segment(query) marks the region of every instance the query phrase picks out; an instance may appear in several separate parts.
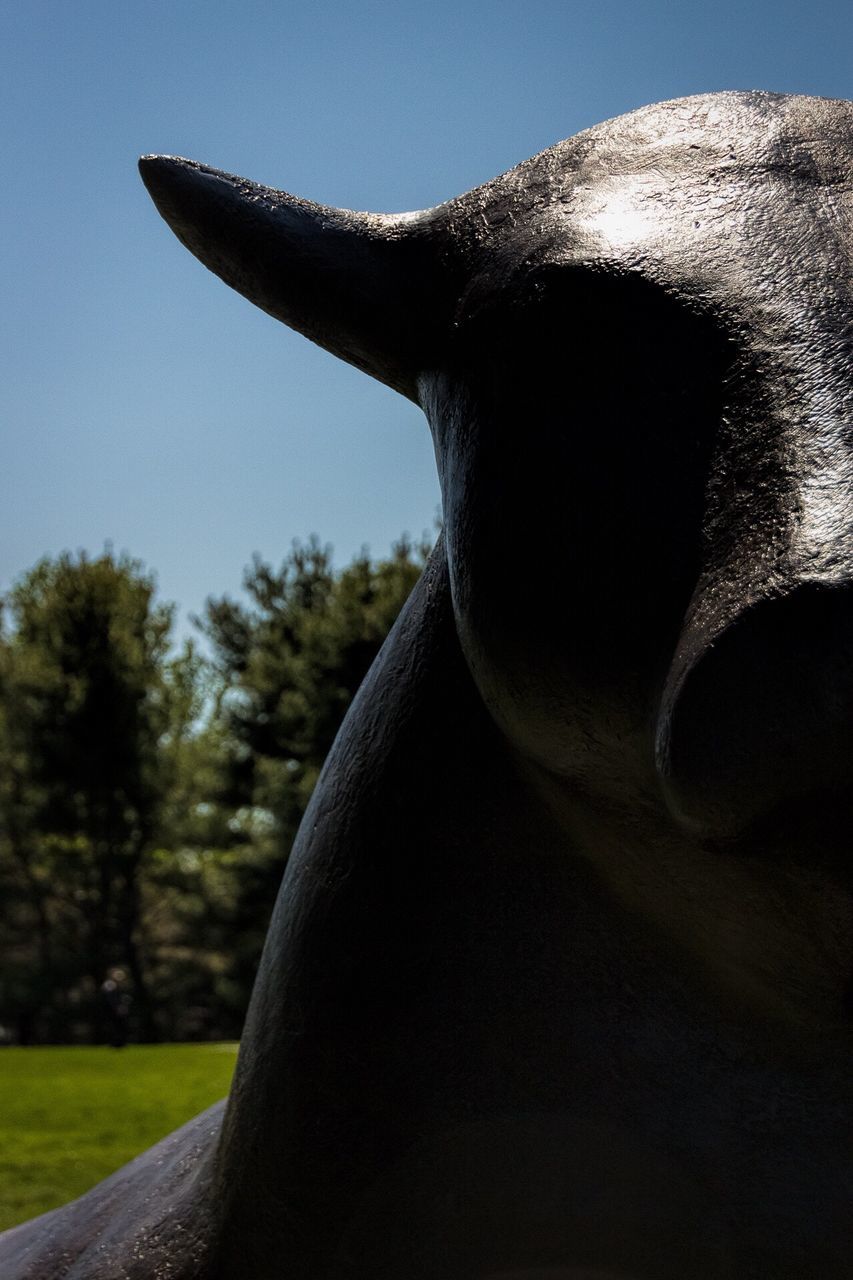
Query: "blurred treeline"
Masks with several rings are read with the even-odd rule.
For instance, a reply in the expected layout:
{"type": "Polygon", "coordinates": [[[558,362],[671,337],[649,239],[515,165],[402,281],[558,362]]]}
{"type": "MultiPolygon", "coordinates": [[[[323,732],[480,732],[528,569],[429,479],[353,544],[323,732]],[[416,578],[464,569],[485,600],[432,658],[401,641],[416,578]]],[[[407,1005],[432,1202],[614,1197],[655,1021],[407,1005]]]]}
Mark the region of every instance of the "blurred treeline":
{"type": "Polygon", "coordinates": [[[66,555],[39,563],[4,599],[0,641],[0,1037],[20,1043],[97,1042],[112,1036],[105,980],[118,979],[131,1038],[178,1040],[238,1037],[274,898],[302,814],[343,714],[421,571],[428,547],[402,540],[387,560],[371,561],[365,553],[343,570],[335,570],[329,550],[315,539],[294,548],[278,570],[256,558],[244,577],[245,598],[209,600],[199,626],[208,643],[173,649],[173,607],[156,601],[154,580],[138,562],[106,552],[97,558],[66,555]]]}

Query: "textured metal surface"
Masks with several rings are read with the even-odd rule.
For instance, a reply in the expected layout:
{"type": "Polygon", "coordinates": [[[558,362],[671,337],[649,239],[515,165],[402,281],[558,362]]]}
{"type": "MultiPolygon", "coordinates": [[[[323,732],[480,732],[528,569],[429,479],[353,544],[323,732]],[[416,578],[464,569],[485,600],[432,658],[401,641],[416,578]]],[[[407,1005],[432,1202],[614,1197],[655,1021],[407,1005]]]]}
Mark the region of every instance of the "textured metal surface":
{"type": "Polygon", "coordinates": [[[853,885],[849,854],[853,642],[850,589],[853,566],[853,104],[758,93],[709,95],[646,108],[577,136],[438,209],[398,216],[333,211],[175,158],[147,158],[142,174],[164,218],[205,264],[266,310],[423,405],[434,435],[444,502],[445,536],[341,729],[297,841],[268,938],[222,1136],[189,1136],[199,1178],[179,1159],[141,1172],[9,1237],[3,1276],[287,1280],[582,1280],[848,1280],[853,1273],[850,992],[853,969],[853,885]],[[158,1248],[139,1246],[152,1199],[177,1206],[173,1226],[157,1217],[158,1248]]]}

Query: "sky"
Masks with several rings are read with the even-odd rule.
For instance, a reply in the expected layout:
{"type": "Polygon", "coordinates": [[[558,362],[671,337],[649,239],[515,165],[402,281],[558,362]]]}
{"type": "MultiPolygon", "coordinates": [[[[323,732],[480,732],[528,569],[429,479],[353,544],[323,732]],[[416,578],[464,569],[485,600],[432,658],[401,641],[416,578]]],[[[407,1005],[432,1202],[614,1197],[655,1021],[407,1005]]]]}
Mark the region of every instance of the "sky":
{"type": "Polygon", "coordinates": [[[719,0],[715,4],[668,0],[430,0],[238,0],[0,0],[0,116],[3,120],[4,193],[0,205],[0,524],[0,592],[45,555],[78,550],[127,552],[157,574],[161,598],[177,602],[182,635],[209,595],[236,594],[253,552],[277,563],[295,540],[317,533],[343,565],[365,545],[381,557],[404,530],[415,536],[434,527],[439,498],[429,434],[417,407],[273,321],[223,285],[183,249],[157,214],[136,174],[136,156],[153,151],[182,155],[327,204],[384,212],[424,208],[455,196],[587,126],[657,100],[723,89],[758,89],[853,98],[853,7],[848,0],[719,0]]]}

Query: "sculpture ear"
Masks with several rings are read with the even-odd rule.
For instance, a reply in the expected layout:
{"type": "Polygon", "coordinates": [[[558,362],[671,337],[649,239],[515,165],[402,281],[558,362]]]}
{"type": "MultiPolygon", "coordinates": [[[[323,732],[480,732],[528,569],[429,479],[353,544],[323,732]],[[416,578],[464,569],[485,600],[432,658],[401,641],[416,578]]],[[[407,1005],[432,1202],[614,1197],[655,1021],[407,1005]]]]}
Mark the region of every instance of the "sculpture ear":
{"type": "Polygon", "coordinates": [[[386,215],[349,212],[319,205],[180,158],[151,155],[140,160],[141,176],[158,209],[183,244],[223,280],[267,312],[321,346],[416,401],[416,376],[429,362],[449,309],[441,297],[441,272],[430,238],[429,214],[386,215]]]}

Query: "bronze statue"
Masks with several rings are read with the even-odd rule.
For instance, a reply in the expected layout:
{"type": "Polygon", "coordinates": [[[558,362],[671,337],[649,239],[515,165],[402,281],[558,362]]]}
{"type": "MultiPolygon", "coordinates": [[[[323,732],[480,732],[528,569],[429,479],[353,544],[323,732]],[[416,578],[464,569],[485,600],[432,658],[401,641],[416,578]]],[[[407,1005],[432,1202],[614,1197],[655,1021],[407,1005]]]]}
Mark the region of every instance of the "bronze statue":
{"type": "Polygon", "coordinates": [[[208,1112],[77,1202],[3,1238],[0,1273],[7,1280],[849,1280],[853,1273],[851,745],[853,712],[853,103],[761,93],[726,93],[663,103],[596,127],[533,158],[492,183],[430,211],[391,217],[331,210],[177,158],[147,157],[142,175],[164,219],[204,263],[265,310],[422,405],[434,434],[444,502],[444,537],[342,727],[297,840],[268,937],[228,1110],[208,1112]]]}

